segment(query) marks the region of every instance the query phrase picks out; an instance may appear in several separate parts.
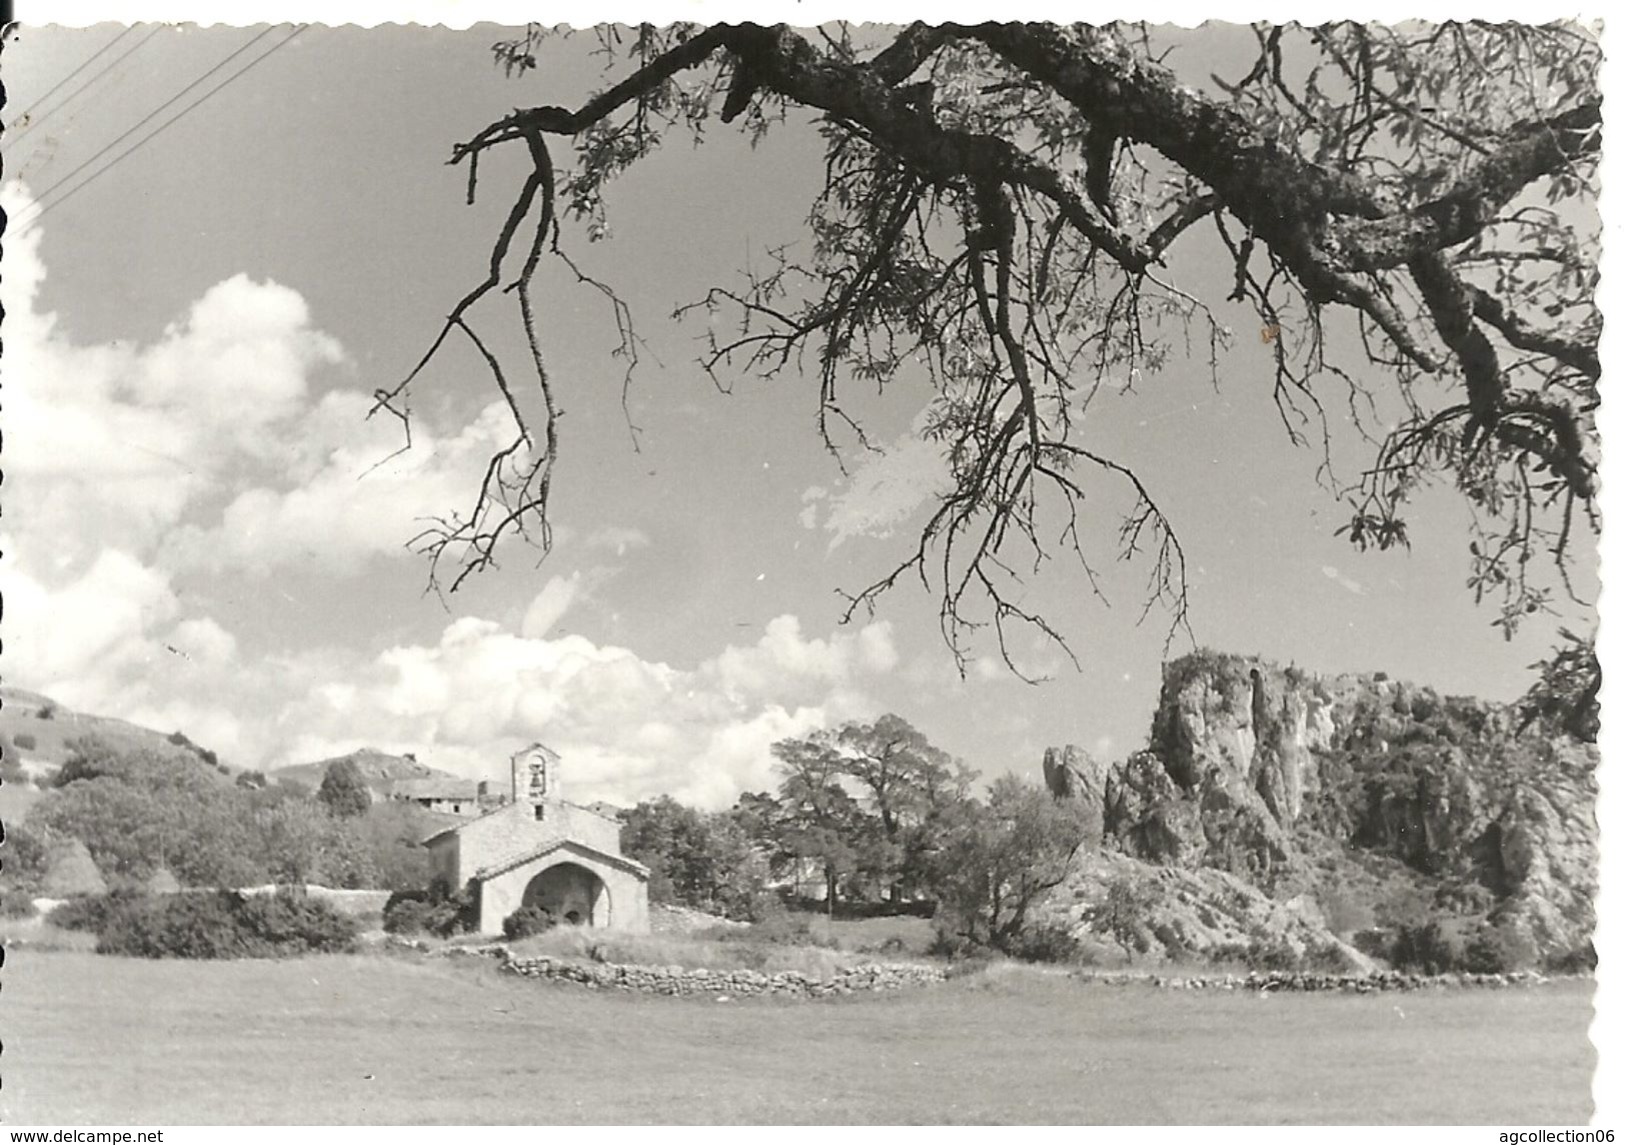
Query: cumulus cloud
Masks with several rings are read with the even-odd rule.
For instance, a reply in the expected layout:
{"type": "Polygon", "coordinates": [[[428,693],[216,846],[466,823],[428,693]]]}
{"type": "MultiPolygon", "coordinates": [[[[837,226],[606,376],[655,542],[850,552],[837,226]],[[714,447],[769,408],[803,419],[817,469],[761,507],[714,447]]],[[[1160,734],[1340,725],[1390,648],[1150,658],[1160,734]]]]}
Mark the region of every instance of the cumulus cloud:
{"type": "MultiPolygon", "coordinates": [[[[180,567],[216,572],[237,569],[261,573],[289,563],[330,572],[355,572],[372,556],[407,554],[407,542],[422,529],[424,508],[454,509],[475,489],[487,460],[511,432],[501,403],[494,403],[458,434],[438,437],[431,431],[416,431],[412,450],[399,453],[399,442],[376,422],[370,439],[357,432],[358,443],[333,448],[317,468],[296,485],[255,485],[236,494],[213,521],[177,530],[170,559],[180,567]]],[[[352,431],[362,426],[359,395],[345,394],[328,406],[353,406],[358,412],[352,431]]]]}
{"type": "MultiPolygon", "coordinates": [[[[239,766],[270,768],[367,746],[403,752],[469,777],[500,777],[510,752],[539,739],[564,754],[572,795],[628,802],[663,791],[707,807],[774,783],[771,744],[780,739],[874,714],[874,685],[900,663],[888,624],[808,634],[794,615],[777,616],[750,640],[678,666],[560,630],[561,621],[588,596],[597,576],[591,569],[549,579],[515,627],[476,617],[453,617],[432,641],[416,637],[387,647],[287,641],[291,651],[269,652],[232,628],[230,610],[209,616],[193,603],[195,585],[297,563],[302,569],[346,576],[401,546],[420,526],[414,514],[462,506],[492,448],[512,433],[498,404],[458,427],[417,426],[413,450],[395,457],[394,426],[365,422],[368,394],[344,384],[353,367],[294,288],[240,274],[213,285],[146,344],[79,345],[38,301],[45,274],[36,231],[7,237],[5,277],[7,501],[0,570],[6,606],[7,676],[79,708],[186,733],[239,766]]],[[[836,536],[882,523],[903,501],[883,496],[910,466],[895,461],[828,502],[836,536]]],[[[602,526],[582,546],[623,556],[650,543],[636,528],[602,526]]],[[[14,215],[27,203],[13,184],[0,197],[14,215]]]]}
{"type": "MultiPolygon", "coordinates": [[[[18,567],[14,556],[5,581],[5,640],[8,679],[78,690],[58,698],[93,702],[108,700],[112,681],[121,670],[153,660],[156,648],[150,635],[173,619],[180,607],[167,577],[119,550],[104,550],[82,573],[52,586],[18,567]],[[109,681],[106,687],[98,687],[95,681],[109,681]]],[[[0,546],[10,553],[18,552],[10,537],[0,538],[0,546]]]]}
{"type": "Polygon", "coordinates": [[[663,792],[703,806],[725,805],[743,789],[773,786],[772,742],[875,713],[867,686],[897,662],[888,627],[882,623],[824,638],[807,638],[795,616],[771,620],[754,644],[731,647],[687,669],[644,659],[628,648],[600,645],[575,634],[549,639],[529,626],[518,635],[491,621],[465,618],[448,625],[436,644],[394,647],[347,670],[345,684],[290,701],[279,718],[299,730],[279,762],[318,757],[366,744],[415,752],[428,763],[471,776],[501,776],[508,754],[534,739],[545,742],[566,757],[568,790],[574,798],[631,801],[663,792]]]}

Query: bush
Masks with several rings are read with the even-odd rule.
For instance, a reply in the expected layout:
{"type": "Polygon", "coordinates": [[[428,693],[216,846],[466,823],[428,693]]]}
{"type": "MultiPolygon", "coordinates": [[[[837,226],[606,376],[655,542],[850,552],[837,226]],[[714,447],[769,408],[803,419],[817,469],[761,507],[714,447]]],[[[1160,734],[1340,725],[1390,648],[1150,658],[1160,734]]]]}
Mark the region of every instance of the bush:
{"type": "Polygon", "coordinates": [[[1328,929],[1334,934],[1341,936],[1351,935],[1372,927],[1376,921],[1375,910],[1369,901],[1348,888],[1341,887],[1322,891],[1319,897],[1319,904],[1328,929]]]}
{"type": "Polygon", "coordinates": [[[185,892],[167,896],[129,895],[108,903],[98,935],[97,952],[151,958],[207,958],[273,957],[351,949],[357,933],[356,923],[327,904],[294,891],[278,890],[274,895],[246,896],[230,891],[185,892]]]}
{"type": "Polygon", "coordinates": [[[1044,963],[1070,963],[1080,961],[1082,946],[1065,925],[1057,923],[1045,923],[1024,928],[1008,942],[1006,954],[1025,961],[1044,963]]]}
{"type": "Polygon", "coordinates": [[[271,895],[240,896],[236,912],[238,925],[258,943],[269,948],[269,953],[280,955],[313,952],[341,952],[353,946],[357,931],[357,922],[323,901],[308,896],[302,891],[279,890],[271,895]]]}
{"type": "Polygon", "coordinates": [[[1169,923],[1155,923],[1151,928],[1153,934],[1164,949],[1168,957],[1175,961],[1183,961],[1191,958],[1191,952],[1186,946],[1178,931],[1169,923]]]}
{"type": "Polygon", "coordinates": [[[33,917],[37,912],[30,895],[18,888],[8,887],[0,891],[0,918],[22,918],[33,917]]]}
{"type": "Polygon", "coordinates": [[[1509,925],[1490,925],[1486,924],[1468,941],[1463,952],[1462,968],[1472,973],[1504,973],[1531,967],[1540,963],[1540,954],[1531,938],[1509,925]]]}
{"type": "Polygon", "coordinates": [[[105,927],[111,914],[136,899],[143,897],[141,892],[133,890],[118,890],[106,894],[86,896],[69,900],[56,908],[50,915],[50,923],[62,929],[100,934],[105,927]]]}
{"type": "Polygon", "coordinates": [[[383,928],[387,933],[404,935],[425,934],[446,937],[467,928],[472,905],[465,899],[431,891],[411,890],[394,892],[387,901],[383,911],[383,928]]]}
{"type": "Polygon", "coordinates": [[[1597,954],[1593,944],[1588,941],[1566,952],[1548,956],[1545,966],[1546,972],[1554,974],[1590,974],[1596,970],[1598,962],[1597,954]]]}
{"type": "Polygon", "coordinates": [[[1397,969],[1417,971],[1428,974],[1440,974],[1460,971],[1464,965],[1464,949],[1460,938],[1435,920],[1418,926],[1400,926],[1387,955],[1388,959],[1397,969]]]}
{"type": "Polygon", "coordinates": [[[49,721],[54,720],[56,714],[54,706],[48,704],[41,707],[37,713],[36,718],[42,721],[49,721]]]}
{"type": "Polygon", "coordinates": [[[551,930],[556,924],[553,914],[544,907],[533,905],[522,907],[503,921],[503,931],[505,938],[516,941],[551,930]]]}
{"type": "Polygon", "coordinates": [[[182,958],[213,959],[247,957],[257,953],[238,922],[234,908],[239,897],[230,892],[211,891],[179,894],[160,898],[137,894],[109,907],[98,933],[97,952],[149,958],[182,958]]]}
{"type": "Polygon", "coordinates": [[[28,751],[33,751],[37,749],[37,739],[32,733],[20,733],[13,737],[13,742],[17,748],[28,751]]]}
{"type": "Polygon", "coordinates": [[[1299,951],[1282,939],[1255,939],[1247,946],[1243,959],[1248,969],[1262,972],[1277,971],[1289,972],[1302,969],[1303,958],[1299,951]]]}

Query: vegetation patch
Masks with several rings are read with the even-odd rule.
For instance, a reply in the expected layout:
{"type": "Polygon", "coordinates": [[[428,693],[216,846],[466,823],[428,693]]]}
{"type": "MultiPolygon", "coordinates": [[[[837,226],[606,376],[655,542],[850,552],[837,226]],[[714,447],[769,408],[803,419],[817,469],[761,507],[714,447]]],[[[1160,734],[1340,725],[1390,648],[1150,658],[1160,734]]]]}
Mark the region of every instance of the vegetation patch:
{"type": "Polygon", "coordinates": [[[327,904],[295,891],[284,890],[271,895],[245,895],[230,891],[193,891],[167,895],[127,892],[85,899],[58,909],[69,913],[59,924],[66,929],[95,930],[98,953],[150,958],[220,959],[280,957],[310,953],[329,953],[353,950],[357,936],[356,922],[327,904]]]}

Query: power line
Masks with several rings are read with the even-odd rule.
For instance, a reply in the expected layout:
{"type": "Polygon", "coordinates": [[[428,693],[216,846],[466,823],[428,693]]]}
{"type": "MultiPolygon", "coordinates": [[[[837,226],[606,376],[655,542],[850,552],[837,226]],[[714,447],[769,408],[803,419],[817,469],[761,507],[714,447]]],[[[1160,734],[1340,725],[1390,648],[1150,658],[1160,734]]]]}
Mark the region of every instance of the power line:
{"type": "Polygon", "coordinates": [[[135,29],[135,25],[127,25],[115,36],[61,79],[12,121],[8,130],[17,132],[19,123],[26,128],[34,111],[51,98],[55,93],[72,80],[135,29]]]}
{"type": "MultiPolygon", "coordinates": [[[[172,105],[266,36],[274,29],[268,27],[233,52],[145,116],[116,138],[36,197],[36,205],[41,204],[50,195],[138,131],[159,114],[172,105]]],[[[40,207],[34,218],[50,207],[40,207]]]]}
{"type": "Polygon", "coordinates": [[[126,29],[56,85],[13,122],[13,125],[22,122],[11,141],[13,145],[21,140],[40,124],[70,104],[80,95],[115,71],[121,64],[164,29],[160,23],[151,28],[145,37],[121,54],[103,69],[89,78],[61,101],[36,119],[28,118],[36,108],[71,79],[130,32],[134,30],[133,26],[126,29]]]}
{"type": "MultiPolygon", "coordinates": [[[[48,212],[66,201],[163,133],[167,129],[300,35],[310,25],[300,25],[288,36],[270,49],[241,68],[165,121],[149,134],[84,180],[71,188],[55,201],[41,206],[19,225],[29,228],[48,212]]],[[[57,182],[36,198],[38,204],[128,138],[163,111],[224,67],[275,29],[267,28],[219,62],[57,182]]]]}

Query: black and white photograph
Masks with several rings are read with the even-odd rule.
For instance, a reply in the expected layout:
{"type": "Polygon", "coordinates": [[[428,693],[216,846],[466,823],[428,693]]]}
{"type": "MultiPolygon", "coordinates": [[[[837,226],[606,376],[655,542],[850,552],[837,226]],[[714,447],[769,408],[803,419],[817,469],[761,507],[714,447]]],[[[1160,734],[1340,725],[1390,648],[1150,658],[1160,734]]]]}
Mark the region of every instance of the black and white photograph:
{"type": "Polygon", "coordinates": [[[157,2],[88,22],[24,3],[0,44],[0,434],[0,1043],[0,1121],[8,1127],[711,1125],[1543,1126],[1603,1142],[1598,984],[1618,946],[1598,932],[1603,687],[1603,301],[1603,24],[1564,11],[1422,19],[1342,13],[948,9],[709,8],[456,11],[443,23],[406,4],[233,16],[178,16],[157,2]]]}

